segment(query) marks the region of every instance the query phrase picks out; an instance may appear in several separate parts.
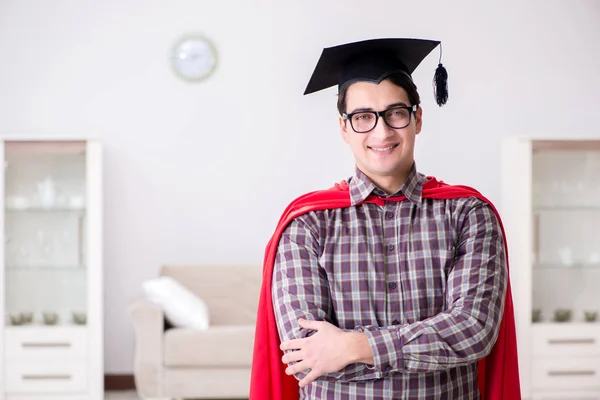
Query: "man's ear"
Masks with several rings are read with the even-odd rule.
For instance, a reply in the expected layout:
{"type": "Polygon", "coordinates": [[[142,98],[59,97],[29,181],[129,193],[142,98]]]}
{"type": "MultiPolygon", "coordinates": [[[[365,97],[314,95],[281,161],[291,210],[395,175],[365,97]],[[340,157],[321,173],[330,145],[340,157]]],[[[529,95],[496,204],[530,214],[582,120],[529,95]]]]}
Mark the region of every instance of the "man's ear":
{"type": "Polygon", "coordinates": [[[340,131],[342,138],[346,143],[349,143],[347,127],[348,125],[346,120],[341,116],[339,117],[340,131]]]}
{"type": "Polygon", "coordinates": [[[415,113],[415,118],[416,134],[418,135],[420,132],[422,128],[422,107],[419,107],[415,113]]]}

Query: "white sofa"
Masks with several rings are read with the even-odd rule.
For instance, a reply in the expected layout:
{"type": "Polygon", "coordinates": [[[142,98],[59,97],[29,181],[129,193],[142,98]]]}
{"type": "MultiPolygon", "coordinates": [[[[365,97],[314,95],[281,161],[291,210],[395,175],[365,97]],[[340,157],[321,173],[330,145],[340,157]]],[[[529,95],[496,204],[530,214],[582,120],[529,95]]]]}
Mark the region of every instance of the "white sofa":
{"type": "Polygon", "coordinates": [[[171,277],[198,296],[207,304],[210,316],[210,327],[206,330],[196,330],[170,326],[161,307],[141,296],[133,301],[129,308],[129,314],[135,333],[134,377],[138,394],[142,399],[192,399],[248,398],[257,307],[262,275],[262,266],[240,265],[166,265],[161,270],[160,275],[171,277]]]}

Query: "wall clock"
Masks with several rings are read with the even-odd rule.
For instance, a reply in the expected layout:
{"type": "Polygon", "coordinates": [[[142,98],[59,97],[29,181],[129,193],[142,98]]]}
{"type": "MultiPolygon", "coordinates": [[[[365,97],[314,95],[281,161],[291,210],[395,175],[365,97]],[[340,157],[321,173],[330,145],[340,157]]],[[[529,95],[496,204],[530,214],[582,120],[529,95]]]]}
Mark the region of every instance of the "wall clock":
{"type": "Polygon", "coordinates": [[[183,38],[176,43],[172,49],[171,60],[173,69],[177,76],[184,80],[191,82],[197,82],[202,81],[209,77],[214,71],[218,61],[216,48],[208,38],[198,35],[191,35],[183,38]]]}

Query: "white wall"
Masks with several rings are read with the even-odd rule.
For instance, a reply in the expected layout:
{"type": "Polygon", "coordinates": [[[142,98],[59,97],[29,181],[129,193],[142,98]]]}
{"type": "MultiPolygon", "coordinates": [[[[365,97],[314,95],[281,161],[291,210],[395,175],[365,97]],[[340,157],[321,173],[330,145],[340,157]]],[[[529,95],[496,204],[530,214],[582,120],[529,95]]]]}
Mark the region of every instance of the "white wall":
{"type": "Polygon", "coordinates": [[[422,37],[443,40],[444,62],[449,72],[450,100],[441,110],[433,102],[431,83],[439,52],[431,53],[414,75],[423,99],[425,126],[416,146],[419,169],[449,182],[474,185],[499,204],[499,140],[513,134],[551,137],[600,135],[598,108],[600,104],[600,1],[513,1],[484,5],[479,2],[329,1],[312,0],[299,2],[265,1],[151,1],[1,0],[0,5],[0,135],[13,138],[23,135],[101,137],[106,145],[105,200],[105,293],[106,373],[131,373],[133,338],[126,312],[127,303],[140,292],[140,282],[156,274],[162,262],[260,263],[265,244],[283,207],[294,197],[306,191],[325,187],[353,173],[352,156],[338,136],[334,90],[303,97],[304,88],[323,47],[373,37],[422,37]],[[167,58],[170,46],[185,32],[200,32],[215,40],[221,60],[213,79],[201,84],[184,84],[171,73],[167,58]]]}

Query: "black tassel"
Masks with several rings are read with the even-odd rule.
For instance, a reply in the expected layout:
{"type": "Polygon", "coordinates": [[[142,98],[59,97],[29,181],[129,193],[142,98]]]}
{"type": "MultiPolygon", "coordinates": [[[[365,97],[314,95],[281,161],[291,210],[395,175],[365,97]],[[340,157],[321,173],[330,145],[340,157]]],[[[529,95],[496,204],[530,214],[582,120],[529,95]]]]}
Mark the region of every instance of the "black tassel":
{"type": "Polygon", "coordinates": [[[435,72],[434,81],[434,92],[437,103],[440,107],[447,103],[448,97],[448,90],[447,81],[448,75],[446,69],[440,62],[435,72]]]}

